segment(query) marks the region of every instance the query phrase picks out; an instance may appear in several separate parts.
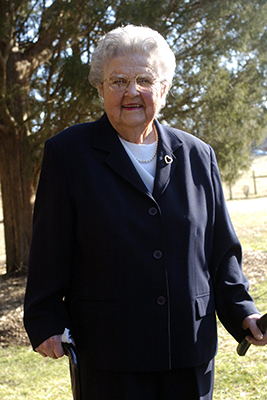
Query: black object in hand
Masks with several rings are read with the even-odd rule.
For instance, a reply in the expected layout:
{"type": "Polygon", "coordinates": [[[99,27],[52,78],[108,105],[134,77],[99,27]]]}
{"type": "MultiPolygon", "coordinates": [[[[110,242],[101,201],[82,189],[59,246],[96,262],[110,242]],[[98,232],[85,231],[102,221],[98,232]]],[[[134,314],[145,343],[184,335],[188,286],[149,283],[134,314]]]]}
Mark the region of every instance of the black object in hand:
{"type": "Polygon", "coordinates": [[[68,356],[69,360],[70,371],[71,379],[71,383],[73,395],[73,400],[80,400],[80,384],[79,373],[77,357],[76,355],[75,348],[72,343],[62,343],[62,346],[65,353],[68,356]]]}
{"type": "MultiPolygon", "coordinates": [[[[244,356],[250,346],[250,342],[249,344],[245,338],[239,343],[239,344],[237,347],[237,352],[240,356],[244,356]]],[[[263,334],[267,331],[267,313],[266,313],[259,319],[256,322],[259,328],[263,334]]],[[[252,335],[249,329],[246,332],[246,336],[248,335],[252,335]]]]}

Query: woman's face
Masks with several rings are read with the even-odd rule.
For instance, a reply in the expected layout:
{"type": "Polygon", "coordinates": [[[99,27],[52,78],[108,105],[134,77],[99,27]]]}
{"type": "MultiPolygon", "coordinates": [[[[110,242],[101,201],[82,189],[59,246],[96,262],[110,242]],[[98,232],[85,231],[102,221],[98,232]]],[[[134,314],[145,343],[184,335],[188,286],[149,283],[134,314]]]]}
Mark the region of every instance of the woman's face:
{"type": "Polygon", "coordinates": [[[108,62],[104,69],[104,82],[99,86],[99,90],[104,100],[104,107],[110,122],[120,135],[129,140],[129,134],[140,135],[147,131],[151,130],[154,118],[160,108],[161,100],[164,95],[166,90],[166,86],[160,83],[156,67],[150,63],[148,58],[143,55],[134,54],[132,55],[122,56],[115,58],[108,62]],[[122,91],[114,91],[107,80],[122,75],[126,75],[130,80],[129,86],[122,91]],[[137,76],[156,78],[156,81],[150,89],[137,87],[134,78],[137,76]]]}

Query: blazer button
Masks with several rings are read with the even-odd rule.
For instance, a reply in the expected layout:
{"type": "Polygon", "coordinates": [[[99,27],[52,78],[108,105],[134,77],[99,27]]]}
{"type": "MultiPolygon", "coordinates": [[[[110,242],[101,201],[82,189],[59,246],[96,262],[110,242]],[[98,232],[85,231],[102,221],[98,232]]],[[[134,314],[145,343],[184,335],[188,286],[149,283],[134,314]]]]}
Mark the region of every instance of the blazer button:
{"type": "Polygon", "coordinates": [[[159,250],[155,250],[157,251],[154,251],[153,255],[155,259],[160,259],[162,256],[162,252],[159,250]]]}
{"type": "Polygon", "coordinates": [[[157,299],[157,304],[160,305],[164,305],[166,302],[166,300],[164,296],[159,296],[157,299]]]}
{"type": "Polygon", "coordinates": [[[157,213],[158,212],[156,208],[155,207],[151,207],[149,210],[149,214],[152,216],[155,216],[157,213]]]}

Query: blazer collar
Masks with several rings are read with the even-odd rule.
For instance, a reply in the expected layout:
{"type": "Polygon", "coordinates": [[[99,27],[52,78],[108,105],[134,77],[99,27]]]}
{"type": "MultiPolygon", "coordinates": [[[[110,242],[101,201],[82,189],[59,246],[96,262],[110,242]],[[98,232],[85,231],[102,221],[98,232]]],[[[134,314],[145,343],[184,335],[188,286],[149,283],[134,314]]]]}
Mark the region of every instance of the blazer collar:
{"type": "Polygon", "coordinates": [[[153,195],[149,192],[125,151],[119,139],[116,130],[112,127],[105,113],[95,124],[95,129],[93,135],[93,146],[107,153],[106,163],[125,179],[128,181],[138,189],[151,197],[152,195],[156,199],[163,193],[166,188],[177,165],[177,157],[174,152],[184,144],[171,129],[159,124],[157,120],[154,121],[158,134],[159,140],[157,158],[157,167],[153,195]]]}
{"type": "Polygon", "coordinates": [[[177,159],[178,152],[175,152],[184,144],[179,138],[173,131],[172,128],[166,127],[160,124],[155,120],[155,125],[158,132],[159,141],[158,146],[157,163],[157,167],[154,186],[153,195],[156,200],[165,190],[169,183],[178,163],[178,157],[177,159]]]}

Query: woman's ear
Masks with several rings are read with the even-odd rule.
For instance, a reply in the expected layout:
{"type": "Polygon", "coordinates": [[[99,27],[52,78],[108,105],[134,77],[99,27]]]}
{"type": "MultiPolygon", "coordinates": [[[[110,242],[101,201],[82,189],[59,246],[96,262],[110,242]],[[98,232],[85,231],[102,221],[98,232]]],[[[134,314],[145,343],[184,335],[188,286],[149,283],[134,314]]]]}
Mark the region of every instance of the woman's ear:
{"type": "Polygon", "coordinates": [[[167,95],[168,91],[168,84],[166,82],[162,82],[161,85],[161,97],[163,97],[167,95]]]}
{"type": "Polygon", "coordinates": [[[103,84],[100,84],[97,89],[98,89],[98,91],[101,97],[104,98],[104,91],[103,84]]]}

